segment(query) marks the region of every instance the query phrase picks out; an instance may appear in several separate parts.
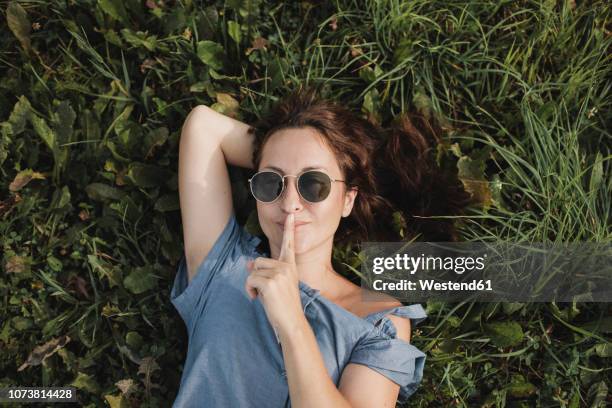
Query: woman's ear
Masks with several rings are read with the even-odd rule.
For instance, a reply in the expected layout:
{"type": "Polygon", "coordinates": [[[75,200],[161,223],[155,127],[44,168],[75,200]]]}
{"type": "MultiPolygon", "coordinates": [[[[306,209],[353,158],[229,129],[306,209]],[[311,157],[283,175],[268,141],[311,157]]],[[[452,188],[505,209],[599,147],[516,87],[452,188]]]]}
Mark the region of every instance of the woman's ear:
{"type": "Polygon", "coordinates": [[[358,189],[355,187],[353,187],[345,193],[345,197],[344,206],[342,214],[342,217],[348,217],[350,214],[352,210],[354,203],[355,200],[358,193],[358,189]]]}

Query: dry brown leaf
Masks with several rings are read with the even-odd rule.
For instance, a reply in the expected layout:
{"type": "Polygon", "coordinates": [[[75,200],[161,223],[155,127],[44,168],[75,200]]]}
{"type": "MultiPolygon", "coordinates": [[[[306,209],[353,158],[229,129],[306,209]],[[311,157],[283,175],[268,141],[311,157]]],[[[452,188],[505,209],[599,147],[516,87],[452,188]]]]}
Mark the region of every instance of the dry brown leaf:
{"type": "Polygon", "coordinates": [[[24,271],[25,269],[25,260],[23,257],[17,256],[11,256],[13,257],[9,258],[5,265],[5,269],[7,273],[19,273],[24,271]]]}
{"type": "Polygon", "coordinates": [[[144,357],[139,365],[138,374],[144,374],[143,384],[144,383],[147,394],[150,394],[150,391],[154,384],[152,384],[151,379],[153,372],[160,369],[158,364],[153,357],[144,357]]]}
{"type": "Polygon", "coordinates": [[[69,336],[64,335],[63,337],[55,338],[40,346],[35,347],[24,364],[21,365],[18,369],[19,372],[30,366],[35,366],[39,365],[47,358],[55,353],[62,348],[71,340],[69,336]]]}
{"type": "Polygon", "coordinates": [[[127,396],[132,393],[136,391],[137,387],[133,379],[124,379],[116,382],[115,384],[117,387],[122,393],[122,394],[127,396]]]}
{"type": "Polygon", "coordinates": [[[45,179],[45,176],[41,173],[35,172],[31,169],[26,169],[19,172],[9,186],[9,190],[13,192],[18,191],[26,185],[33,179],[45,179]]]}
{"type": "Polygon", "coordinates": [[[245,52],[246,55],[248,55],[254,50],[262,49],[266,49],[266,47],[268,44],[268,40],[262,37],[256,37],[252,42],[252,47],[249,47],[245,52]]]}

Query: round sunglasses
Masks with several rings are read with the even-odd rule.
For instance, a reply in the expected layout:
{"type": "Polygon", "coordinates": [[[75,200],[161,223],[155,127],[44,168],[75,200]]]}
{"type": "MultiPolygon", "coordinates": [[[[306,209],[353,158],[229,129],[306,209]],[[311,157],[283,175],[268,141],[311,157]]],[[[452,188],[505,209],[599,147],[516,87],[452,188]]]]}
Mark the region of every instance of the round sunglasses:
{"type": "Polygon", "coordinates": [[[324,172],[319,170],[310,170],[303,172],[298,175],[281,175],[275,171],[265,170],[257,173],[249,179],[250,189],[256,200],[265,203],[271,203],[277,200],[282,194],[285,188],[285,177],[297,177],[297,190],[300,196],[306,201],[312,203],[321,202],[329,196],[332,182],[345,182],[344,180],[334,179],[324,172]]]}

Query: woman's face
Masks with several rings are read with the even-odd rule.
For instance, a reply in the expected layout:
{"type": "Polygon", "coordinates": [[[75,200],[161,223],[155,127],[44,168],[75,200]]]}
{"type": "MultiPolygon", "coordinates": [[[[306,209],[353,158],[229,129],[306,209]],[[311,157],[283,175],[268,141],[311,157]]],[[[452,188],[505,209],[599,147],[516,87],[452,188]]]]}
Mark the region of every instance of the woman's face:
{"type": "MultiPolygon", "coordinates": [[[[288,214],[294,213],[295,227],[295,254],[301,254],[317,248],[323,249],[325,244],[333,245],[333,238],[342,217],[348,216],[351,211],[357,191],[347,189],[345,183],[332,181],[329,196],[321,202],[310,203],[302,199],[298,193],[296,183],[296,177],[285,177],[285,190],[274,203],[262,203],[257,200],[257,207],[259,223],[269,242],[272,257],[277,258],[279,253],[283,235],[283,224],[288,214]]],[[[258,171],[273,170],[282,175],[297,175],[309,166],[324,171],[333,179],[345,180],[334,155],[317,131],[310,127],[282,129],[276,132],[268,139],[263,148],[261,161],[258,171]]]]}

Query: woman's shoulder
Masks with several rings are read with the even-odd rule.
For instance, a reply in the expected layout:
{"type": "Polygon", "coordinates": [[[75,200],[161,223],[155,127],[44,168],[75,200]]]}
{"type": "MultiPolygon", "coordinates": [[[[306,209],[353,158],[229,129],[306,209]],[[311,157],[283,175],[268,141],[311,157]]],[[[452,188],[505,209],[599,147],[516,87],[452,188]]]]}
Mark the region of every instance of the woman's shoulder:
{"type": "Polygon", "coordinates": [[[364,288],[347,280],[348,290],[342,301],[343,307],[352,313],[362,318],[387,310],[402,306],[402,303],[393,297],[385,293],[371,290],[364,288]]]}

